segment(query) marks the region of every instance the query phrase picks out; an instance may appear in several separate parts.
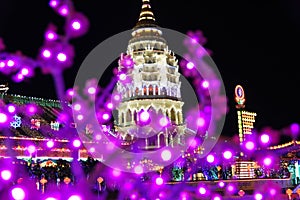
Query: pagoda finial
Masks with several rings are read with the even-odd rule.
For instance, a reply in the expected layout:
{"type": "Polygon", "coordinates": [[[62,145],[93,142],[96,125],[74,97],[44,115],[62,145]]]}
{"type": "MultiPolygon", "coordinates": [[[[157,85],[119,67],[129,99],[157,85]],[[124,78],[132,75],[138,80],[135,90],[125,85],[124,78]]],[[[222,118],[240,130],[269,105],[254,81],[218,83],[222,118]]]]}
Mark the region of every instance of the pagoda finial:
{"type": "Polygon", "coordinates": [[[153,13],[151,9],[150,0],[142,0],[142,7],[138,22],[137,21],[136,27],[146,27],[150,26],[151,27],[156,26],[155,18],[153,13]]]}

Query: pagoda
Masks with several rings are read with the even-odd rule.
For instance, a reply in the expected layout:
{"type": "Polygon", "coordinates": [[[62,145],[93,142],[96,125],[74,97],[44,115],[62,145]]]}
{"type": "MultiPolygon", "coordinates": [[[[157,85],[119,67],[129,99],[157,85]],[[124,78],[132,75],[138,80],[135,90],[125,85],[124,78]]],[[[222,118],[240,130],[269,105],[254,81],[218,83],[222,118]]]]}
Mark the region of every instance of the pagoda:
{"type": "Polygon", "coordinates": [[[171,146],[183,144],[185,135],[185,124],[182,110],[184,103],[181,98],[181,85],[178,61],[174,53],[168,49],[167,41],[163,38],[163,34],[156,22],[154,15],[151,9],[150,0],[143,0],[141,12],[137,23],[132,32],[132,37],[129,41],[126,54],[122,55],[119,61],[118,71],[120,76],[117,85],[117,91],[121,96],[121,101],[117,108],[117,119],[115,123],[115,128],[122,140],[132,141],[140,139],[139,148],[146,149],[156,149],[165,146],[171,146]],[[145,113],[150,115],[151,120],[158,124],[160,119],[165,118],[169,125],[165,127],[157,127],[152,124],[142,124],[143,119],[141,119],[145,113]],[[124,59],[130,66],[124,65],[124,59]]]}

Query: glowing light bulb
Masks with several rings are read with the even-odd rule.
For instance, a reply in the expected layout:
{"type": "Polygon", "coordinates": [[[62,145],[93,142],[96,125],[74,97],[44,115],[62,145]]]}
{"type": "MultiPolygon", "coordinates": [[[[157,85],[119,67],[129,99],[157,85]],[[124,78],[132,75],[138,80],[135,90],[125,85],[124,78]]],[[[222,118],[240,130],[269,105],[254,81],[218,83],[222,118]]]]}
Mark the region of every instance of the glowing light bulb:
{"type": "Polygon", "coordinates": [[[214,156],[210,154],[210,155],[207,156],[207,162],[212,163],[214,162],[215,158],[214,156]]]}
{"type": "Polygon", "coordinates": [[[81,27],[81,25],[79,21],[74,21],[72,24],[72,28],[75,30],[79,30],[81,27]]]}
{"type": "Polygon", "coordinates": [[[17,188],[19,187],[12,189],[11,194],[14,199],[15,200],[24,200],[26,195],[25,194],[24,190],[21,188],[17,188]]]}
{"type": "Polygon", "coordinates": [[[161,177],[156,178],[156,181],[155,181],[157,185],[162,185],[164,181],[163,180],[161,177]]]}
{"type": "Polygon", "coordinates": [[[0,123],[5,123],[7,120],[7,115],[3,113],[0,113],[0,123]]]}
{"type": "Polygon", "coordinates": [[[67,59],[67,58],[66,54],[62,53],[60,53],[57,55],[57,59],[61,62],[65,62],[67,59]]]}
{"type": "Polygon", "coordinates": [[[168,150],[163,150],[161,154],[162,159],[165,161],[169,161],[171,159],[172,155],[170,151],[168,150]]]}
{"type": "Polygon", "coordinates": [[[195,66],[193,62],[188,62],[186,66],[188,70],[189,69],[190,70],[194,68],[195,66]]]}
{"type": "Polygon", "coordinates": [[[1,170],[1,175],[2,179],[6,181],[10,179],[12,175],[10,171],[8,170],[3,170],[2,172],[1,170]]]}
{"type": "Polygon", "coordinates": [[[50,58],[52,54],[51,54],[50,50],[46,49],[42,52],[43,57],[46,58],[50,58]]]}

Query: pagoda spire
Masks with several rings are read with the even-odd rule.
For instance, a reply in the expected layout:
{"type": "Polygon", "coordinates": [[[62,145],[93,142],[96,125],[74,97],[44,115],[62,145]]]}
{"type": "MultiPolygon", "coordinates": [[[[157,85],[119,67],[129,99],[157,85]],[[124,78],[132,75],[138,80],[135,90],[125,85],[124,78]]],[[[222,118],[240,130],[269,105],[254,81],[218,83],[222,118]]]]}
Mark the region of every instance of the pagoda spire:
{"type": "Polygon", "coordinates": [[[135,27],[135,28],[144,27],[153,27],[157,26],[156,24],[154,15],[151,9],[150,0],[142,0],[142,7],[138,22],[137,23],[135,27]]]}

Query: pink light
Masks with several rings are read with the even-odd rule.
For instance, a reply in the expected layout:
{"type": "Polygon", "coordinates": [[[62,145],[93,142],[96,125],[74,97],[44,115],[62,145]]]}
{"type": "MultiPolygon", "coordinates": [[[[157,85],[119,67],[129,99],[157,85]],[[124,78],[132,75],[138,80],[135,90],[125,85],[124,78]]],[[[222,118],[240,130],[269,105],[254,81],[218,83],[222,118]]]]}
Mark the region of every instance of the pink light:
{"type": "Polygon", "coordinates": [[[16,109],[14,105],[9,105],[8,107],[8,111],[9,113],[13,113],[17,110],[16,109]]]}
{"type": "Polygon", "coordinates": [[[121,171],[118,169],[114,169],[112,173],[113,173],[113,176],[118,177],[121,175],[121,171]]]}
{"type": "Polygon", "coordinates": [[[16,63],[12,60],[8,60],[7,65],[9,67],[13,67],[15,64],[16,63]]]}
{"type": "Polygon", "coordinates": [[[171,159],[172,155],[170,151],[168,150],[163,150],[161,154],[162,159],[165,161],[169,161],[171,159]]]}
{"type": "Polygon", "coordinates": [[[195,139],[191,139],[189,143],[190,146],[195,148],[197,145],[197,141],[195,139]]]}
{"type": "Polygon", "coordinates": [[[218,183],[219,187],[223,188],[225,185],[225,183],[224,182],[220,182],[218,183]]]}
{"type": "Polygon", "coordinates": [[[202,87],[206,89],[209,87],[209,82],[207,81],[203,81],[202,83],[202,87]]]}
{"type": "Polygon", "coordinates": [[[138,175],[142,174],[143,172],[143,167],[139,165],[135,167],[134,168],[134,172],[138,175]]]}
{"type": "Polygon", "coordinates": [[[110,117],[110,115],[106,113],[102,115],[102,117],[104,120],[108,120],[110,117]]]}
{"type": "Polygon", "coordinates": [[[130,199],[134,199],[132,200],[136,199],[137,195],[136,197],[136,194],[132,194],[130,197],[132,198],[130,199]]]}
{"type": "Polygon", "coordinates": [[[74,90],[73,89],[69,89],[67,93],[69,96],[73,96],[74,94],[74,90]]]}
{"type": "Polygon", "coordinates": [[[54,141],[50,140],[47,142],[47,147],[50,148],[52,148],[54,145],[54,141]]]}
{"type": "Polygon", "coordinates": [[[207,162],[212,163],[215,161],[215,157],[214,156],[210,154],[211,155],[208,155],[206,159],[207,159],[207,162]]]}
{"type": "Polygon", "coordinates": [[[3,180],[8,181],[11,177],[12,175],[10,171],[8,170],[4,170],[2,171],[1,172],[1,176],[3,180]]]}
{"type": "Polygon", "coordinates": [[[75,104],[74,106],[74,110],[78,111],[81,110],[81,105],[79,104],[75,104]]]}
{"type": "Polygon", "coordinates": [[[199,193],[202,195],[206,194],[206,189],[204,187],[200,187],[199,189],[199,193]]]}
{"type": "Polygon", "coordinates": [[[29,74],[29,70],[27,68],[23,68],[21,71],[21,74],[25,76],[27,76],[29,74]]]}
{"type": "Polygon", "coordinates": [[[149,120],[150,116],[150,115],[147,111],[143,111],[140,115],[140,120],[143,122],[147,122],[149,120]]]}
{"type": "Polygon", "coordinates": [[[56,40],[58,36],[57,35],[54,31],[47,31],[45,35],[46,39],[50,41],[52,40],[56,40]]]}
{"type": "Polygon", "coordinates": [[[77,115],[77,119],[80,121],[84,119],[82,118],[84,118],[82,114],[78,114],[80,115],[77,115]]]}
{"type": "Polygon", "coordinates": [[[107,106],[108,109],[113,109],[113,104],[112,103],[108,103],[107,106]]]}
{"type": "Polygon", "coordinates": [[[227,189],[229,192],[233,192],[234,188],[232,185],[229,185],[227,188],[227,189]]]}
{"type": "Polygon", "coordinates": [[[15,200],[24,200],[26,195],[25,194],[24,190],[21,188],[17,188],[19,187],[12,189],[11,194],[14,199],[15,200]]]}
{"type": "Polygon", "coordinates": [[[197,119],[197,126],[199,127],[203,127],[205,125],[205,121],[204,118],[201,117],[197,119]]]}
{"type": "Polygon", "coordinates": [[[68,200],[82,200],[80,196],[76,195],[73,195],[69,197],[68,200]]]}
{"type": "Polygon", "coordinates": [[[23,80],[24,78],[25,77],[21,74],[18,74],[17,77],[18,80],[23,80]]]}
{"type": "Polygon", "coordinates": [[[57,200],[57,199],[53,197],[49,197],[44,200],[57,200]]]}
{"type": "Polygon", "coordinates": [[[260,139],[262,143],[266,144],[267,143],[271,140],[270,139],[269,135],[265,134],[261,135],[260,139]]]}
{"type": "Polygon", "coordinates": [[[31,106],[28,106],[27,110],[28,112],[33,114],[34,113],[38,110],[37,109],[34,105],[29,105],[31,106]]]}
{"type": "Polygon", "coordinates": [[[165,127],[169,124],[169,121],[167,117],[162,117],[159,121],[160,126],[165,127]]]}
{"type": "Polygon", "coordinates": [[[49,5],[53,8],[57,7],[57,3],[58,4],[56,0],[51,0],[49,3],[49,5]]]}
{"type": "Polygon", "coordinates": [[[76,21],[72,22],[72,28],[75,30],[79,30],[81,27],[81,25],[79,21],[76,21]]]}
{"type": "Polygon", "coordinates": [[[89,87],[88,89],[88,93],[91,94],[91,95],[96,93],[96,88],[94,87],[89,87]]]}
{"type": "Polygon", "coordinates": [[[270,188],[270,193],[272,196],[276,195],[276,190],[272,188],[271,190],[270,188]]]}
{"type": "Polygon", "coordinates": [[[188,70],[189,69],[190,70],[194,68],[195,66],[193,62],[188,62],[186,66],[188,70]]]}
{"type": "Polygon", "coordinates": [[[73,146],[77,148],[81,146],[81,141],[77,139],[76,138],[73,142],[73,146]]]}
{"type": "Polygon", "coordinates": [[[94,153],[96,151],[94,147],[91,147],[89,150],[90,153],[94,153]]]}
{"type": "Polygon", "coordinates": [[[221,197],[217,196],[216,196],[212,199],[215,200],[221,200],[221,197]]]}
{"type": "Polygon", "coordinates": [[[114,94],[114,99],[115,101],[119,101],[121,99],[120,95],[116,94],[115,96],[114,94]]]}
{"type": "Polygon", "coordinates": [[[101,140],[102,138],[102,136],[98,134],[98,135],[95,136],[96,141],[97,140],[101,140]]]}
{"type": "Polygon", "coordinates": [[[122,73],[119,75],[119,79],[122,81],[125,81],[127,77],[126,74],[122,73]]]}
{"type": "Polygon", "coordinates": [[[30,145],[30,147],[29,145],[27,149],[30,154],[34,153],[36,151],[36,147],[32,145],[30,145]]]}
{"type": "Polygon", "coordinates": [[[266,166],[270,166],[272,162],[271,158],[268,157],[264,159],[263,162],[266,166]]]}
{"type": "Polygon", "coordinates": [[[43,57],[46,58],[50,58],[52,54],[51,53],[49,50],[45,49],[42,53],[43,57]]]}
{"type": "Polygon", "coordinates": [[[61,62],[65,62],[67,59],[67,57],[65,53],[60,53],[57,55],[57,59],[61,62]]]}
{"type": "Polygon", "coordinates": [[[255,195],[255,200],[262,200],[263,197],[262,194],[258,193],[256,194],[255,195]]]}
{"type": "Polygon", "coordinates": [[[223,153],[223,157],[226,159],[231,159],[232,157],[232,152],[230,151],[226,151],[223,153]]]}
{"type": "Polygon", "coordinates": [[[253,150],[255,146],[253,142],[252,141],[248,141],[248,143],[247,141],[245,145],[246,149],[251,150],[253,150]]]}
{"type": "Polygon", "coordinates": [[[62,5],[59,9],[58,11],[60,15],[65,16],[67,16],[69,12],[69,10],[67,6],[68,5],[62,5]]]}
{"type": "Polygon", "coordinates": [[[155,184],[159,186],[162,185],[164,181],[161,177],[157,177],[155,182],[157,183],[155,184]]]}
{"type": "Polygon", "coordinates": [[[133,63],[132,59],[126,59],[125,62],[126,67],[127,66],[131,66],[133,63]]]}
{"type": "Polygon", "coordinates": [[[7,120],[7,115],[3,113],[0,113],[0,123],[5,123],[7,120]]]}
{"type": "Polygon", "coordinates": [[[5,63],[4,62],[0,62],[0,68],[4,68],[5,67],[5,63]]]}

